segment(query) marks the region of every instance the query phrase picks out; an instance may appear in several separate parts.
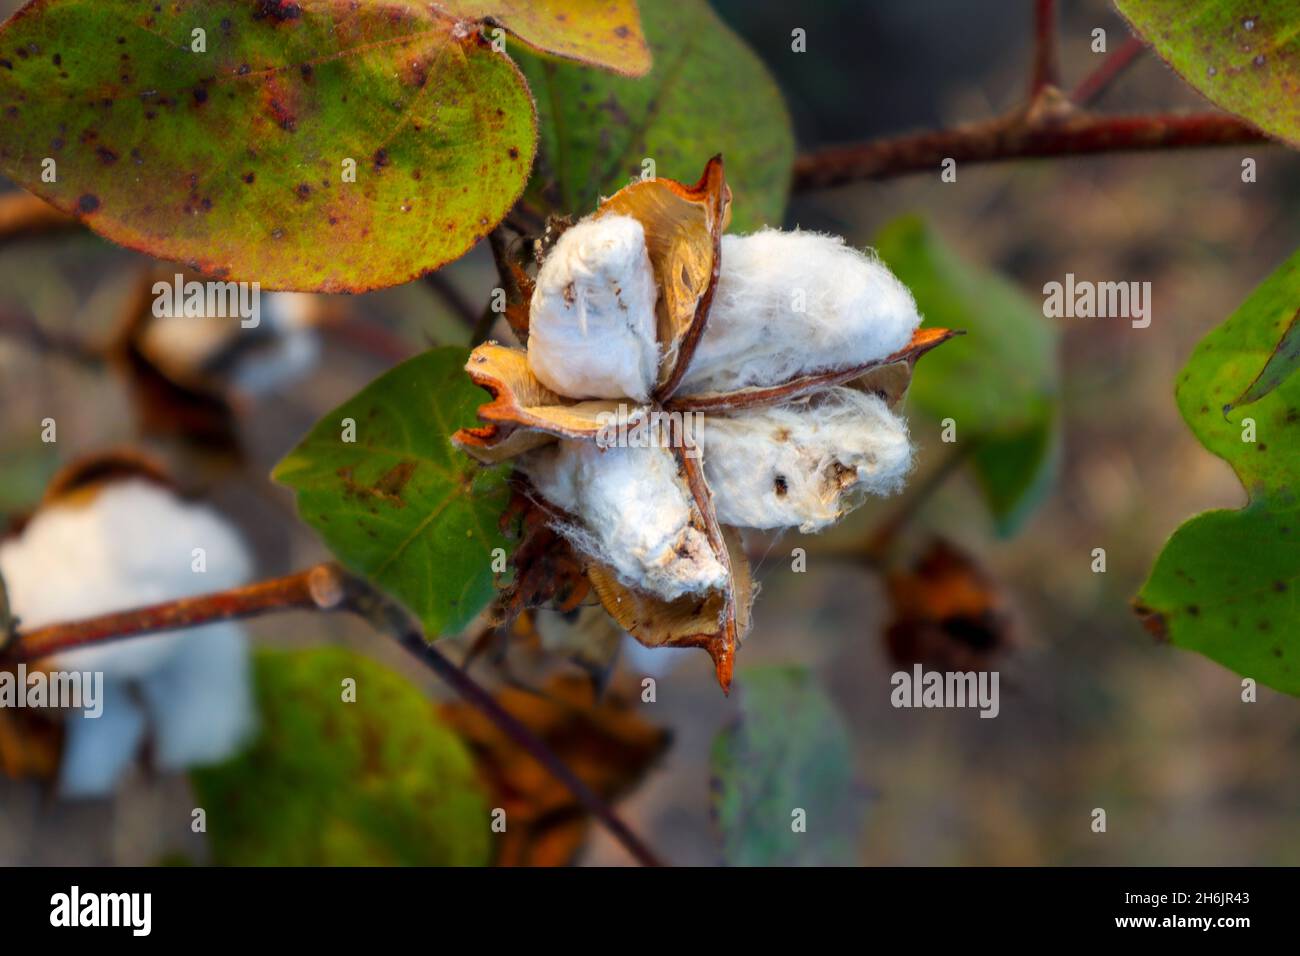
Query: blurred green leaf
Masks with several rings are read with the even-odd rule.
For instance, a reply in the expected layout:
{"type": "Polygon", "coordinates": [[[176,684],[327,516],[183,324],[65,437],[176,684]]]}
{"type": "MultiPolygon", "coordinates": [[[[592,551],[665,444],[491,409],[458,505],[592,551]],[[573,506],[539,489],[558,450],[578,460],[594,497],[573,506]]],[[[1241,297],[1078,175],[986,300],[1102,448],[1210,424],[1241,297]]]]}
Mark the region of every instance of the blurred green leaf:
{"type": "Polygon", "coordinates": [[[197,804],[205,810],[213,863],[220,865],[304,866],[309,865],[485,865],[489,860],[490,818],[467,748],[441,721],[434,705],[400,675],[344,648],[327,647],[295,652],[259,652],[254,661],[261,730],[251,749],[223,764],[191,771],[197,804]],[[356,680],[356,702],[343,701],[343,680],[356,680]]]}
{"type": "Polygon", "coordinates": [[[475,411],[487,397],[462,371],[469,352],[459,348],[438,348],[395,367],[320,420],[304,440],[273,470],[274,479],[297,490],[298,511],[346,566],[362,574],[406,604],[419,617],[430,637],[462,630],[495,594],[490,554],[494,548],[508,546],[497,525],[509,497],[505,468],[485,469],[453,447],[449,438],[458,427],[476,423],[475,411]],[[355,441],[346,441],[347,421],[355,422],[355,441]]]}
{"type": "Polygon", "coordinates": [[[0,170],[114,242],[224,278],[260,281],[264,287],[353,292],[405,282],[463,254],[506,214],[526,184],[535,148],[536,128],[531,98],[519,70],[455,18],[416,0],[322,0],[312,3],[183,0],[159,5],[122,0],[36,0],[0,27],[0,170]],[[45,159],[56,161],[57,179],[47,183],[45,159]],[[203,51],[193,49],[195,30],[205,30],[203,51]],[[348,159],[355,161],[355,181],[343,179],[348,159]]]}
{"type": "Polygon", "coordinates": [[[1300,8],[1290,0],[1116,0],[1116,6],[1134,28],[1190,85],[1215,104],[1250,121],[1265,132],[1300,146],[1300,100],[1295,93],[1300,84],[1300,8]]]}
{"type": "Polygon", "coordinates": [[[651,72],[641,79],[626,79],[523,53],[517,57],[537,100],[541,134],[541,157],[529,193],[558,212],[585,215],[594,210],[601,195],[609,195],[643,175],[643,160],[654,160],[656,175],[694,184],[711,155],[723,153],[727,180],[733,191],[733,230],[751,231],[766,223],[779,226],[785,205],[794,154],[794,141],[788,113],[774,80],[757,56],[718,19],[705,0],[640,0],[642,23],[655,60],[651,72]]]}
{"type": "Polygon", "coordinates": [[[1300,696],[1300,606],[1295,595],[1300,585],[1300,377],[1292,376],[1250,406],[1226,415],[1223,408],[1253,382],[1288,331],[1300,299],[1300,253],[1296,253],[1250,295],[1231,317],[1202,340],[1177,381],[1178,408],[1202,445],[1229,463],[1251,497],[1248,506],[1238,511],[1214,510],[1192,518],[1173,534],[1134,603],[1151,631],[1177,645],[1198,651],[1248,678],[1300,696]],[[1255,429],[1254,441],[1246,441],[1250,421],[1255,429]]]}
{"type": "Polygon", "coordinates": [[[1006,279],[963,262],[917,217],[904,217],[886,226],[877,239],[878,254],[913,292],[925,325],[964,329],[968,335],[932,352],[918,364],[910,391],[910,403],[938,421],[954,419],[958,444],[974,442],[971,464],[1000,534],[1012,534],[1032,511],[1054,480],[1059,439],[1057,331],[1043,318],[1041,309],[1006,279]]]}
{"type": "Polygon", "coordinates": [[[722,838],[723,861],[728,865],[845,865],[854,863],[865,800],[853,778],[853,749],[848,733],[832,703],[806,669],[779,667],[756,667],[740,672],[741,718],[716,736],[711,753],[713,815],[722,838]],[[793,830],[795,809],[804,810],[806,832],[793,830]]]}

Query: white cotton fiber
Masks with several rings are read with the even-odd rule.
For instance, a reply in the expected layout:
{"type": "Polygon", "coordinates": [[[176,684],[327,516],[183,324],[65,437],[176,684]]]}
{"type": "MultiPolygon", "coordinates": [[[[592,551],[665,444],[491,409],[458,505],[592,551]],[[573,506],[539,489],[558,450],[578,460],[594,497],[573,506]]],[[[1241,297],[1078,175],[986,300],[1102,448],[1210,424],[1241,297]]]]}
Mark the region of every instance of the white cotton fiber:
{"type": "Polygon", "coordinates": [[[720,274],[705,331],[679,391],[679,395],[779,384],[799,375],[872,362],[905,347],[921,320],[910,292],[882,263],[844,244],[841,238],[803,231],[784,232],[770,229],[746,236],[723,236],[720,274]]]}
{"type": "Polygon", "coordinates": [[[170,315],[152,316],[142,333],[141,348],[165,370],[186,379],[223,378],[240,391],[253,397],[268,394],[284,388],[311,372],[318,362],[322,346],[314,321],[320,307],[314,294],[284,292],[261,293],[258,326],[244,328],[239,317],[170,315]]]}
{"type": "MultiPolygon", "coordinates": [[[[250,561],[242,542],[226,522],[206,507],[188,504],[158,485],[136,478],[105,485],[90,500],[50,504],[39,511],[19,535],[0,544],[0,564],[13,610],[27,629],[236,586],[250,575],[250,561]],[[194,572],[194,548],[203,548],[206,573],[194,572]]],[[[126,639],[56,655],[53,668],[104,673],[105,709],[102,718],[71,717],[60,786],[69,796],[108,794],[135,754],[144,731],[139,695],[157,738],[159,763],[170,770],[228,757],[251,731],[254,723],[245,635],[236,624],[222,623],[176,632],[126,639]]]]}
{"type": "Polygon", "coordinates": [[[573,398],[626,398],[646,402],[656,381],[659,360],[655,308],[657,292],[641,222],[628,216],[609,215],[576,223],[561,235],[540,269],[531,302],[528,351],[529,367],[541,382],[558,393],[573,398]]]}
{"type": "Polygon", "coordinates": [[[878,397],[847,388],[834,388],[805,403],[749,411],[731,416],[706,417],[702,447],[706,473],[720,522],[734,526],[766,529],[796,527],[805,533],[822,530],[860,503],[865,494],[886,495],[899,490],[911,465],[912,451],[905,425],[878,397]]]}
{"type": "Polygon", "coordinates": [[[669,600],[722,588],[727,582],[727,571],[712,550],[704,533],[691,525],[692,502],[671,451],[662,447],[601,449],[593,443],[563,441],[527,454],[520,465],[545,499],[581,518],[581,526],[559,529],[582,550],[612,567],[624,584],[669,600]]]}

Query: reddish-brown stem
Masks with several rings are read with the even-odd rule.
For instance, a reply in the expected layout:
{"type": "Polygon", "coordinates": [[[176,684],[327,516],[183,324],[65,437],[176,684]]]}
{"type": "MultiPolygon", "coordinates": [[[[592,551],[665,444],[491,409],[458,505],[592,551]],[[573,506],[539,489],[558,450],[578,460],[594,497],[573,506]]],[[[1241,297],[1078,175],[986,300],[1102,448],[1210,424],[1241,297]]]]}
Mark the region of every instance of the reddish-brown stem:
{"type": "Polygon", "coordinates": [[[1110,116],[1104,117],[1080,113],[1028,123],[1018,115],[944,130],[915,133],[858,144],[828,147],[797,158],[792,183],[795,190],[826,188],[866,179],[880,179],[924,171],[937,172],[946,157],[959,162],[993,162],[1022,158],[1037,158],[1174,148],[1263,143],[1270,141],[1256,128],[1232,116],[1217,113],[1110,116]]]}
{"type": "Polygon", "coordinates": [[[1045,87],[1058,85],[1058,67],[1056,33],[1056,19],[1055,0],[1035,0],[1035,13],[1034,56],[1030,82],[1029,95],[1032,101],[1045,87]]]}
{"type": "Polygon", "coordinates": [[[1121,46],[1110,52],[1094,71],[1084,78],[1075,88],[1069,97],[1077,107],[1085,107],[1097,99],[1136,59],[1145,49],[1145,45],[1141,39],[1135,36],[1129,36],[1121,46]]]}
{"type": "Polygon", "coordinates": [[[24,631],[20,628],[14,641],[1,649],[0,661],[31,661],[83,646],[287,610],[344,611],[361,616],[377,630],[396,641],[489,718],[498,729],[560,781],[588,811],[600,821],[637,861],[645,865],[661,865],[661,861],[594,791],[583,782],[542,740],[500,705],[488,692],[425,640],[424,633],[404,609],[360,579],[331,564],[322,564],[294,574],[224,591],[24,631]]]}

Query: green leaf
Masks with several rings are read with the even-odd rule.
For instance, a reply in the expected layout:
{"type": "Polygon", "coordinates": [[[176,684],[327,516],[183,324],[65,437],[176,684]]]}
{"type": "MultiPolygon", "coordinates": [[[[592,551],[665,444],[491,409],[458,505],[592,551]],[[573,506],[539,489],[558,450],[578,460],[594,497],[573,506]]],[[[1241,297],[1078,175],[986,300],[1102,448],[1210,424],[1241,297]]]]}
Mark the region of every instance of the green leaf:
{"type": "Polygon", "coordinates": [[[926,326],[943,326],[967,331],[966,336],[930,353],[917,367],[910,391],[910,403],[937,420],[954,419],[958,443],[974,442],[971,465],[999,531],[1008,535],[1017,529],[1053,483],[1059,442],[1057,334],[1037,306],[1007,280],[961,261],[921,220],[907,216],[886,226],[877,239],[878,254],[913,292],[926,326]]]}
{"type": "Polygon", "coordinates": [[[484,469],[450,444],[450,436],[460,426],[476,424],[475,412],[486,396],[462,371],[469,352],[459,348],[441,348],[422,354],[395,367],[320,420],[304,440],[275,467],[272,478],[297,490],[298,511],[342,562],[402,601],[419,617],[430,637],[462,630],[495,594],[492,566],[492,549],[507,546],[497,524],[509,497],[505,469],[484,469]],[[346,441],[349,421],[355,423],[354,441],[346,441]]]}
{"type": "Polygon", "coordinates": [[[1243,394],[1236,399],[1226,408],[1225,412],[1247,405],[1252,404],[1271,392],[1294,373],[1300,365],[1300,310],[1292,318],[1290,323],[1279,340],[1263,369],[1243,394]]]}
{"type": "Polygon", "coordinates": [[[654,58],[654,67],[644,79],[632,80],[596,73],[556,61],[521,54],[518,58],[537,99],[542,134],[541,159],[529,191],[534,198],[561,212],[584,216],[594,210],[601,195],[609,195],[643,175],[645,159],[653,159],[655,175],[694,184],[712,155],[722,152],[733,197],[733,230],[744,233],[767,223],[779,226],[786,200],[795,147],[789,117],[775,82],[756,55],[719,20],[704,0],[641,0],[642,21],[654,58]]]}
{"type": "Polygon", "coordinates": [[[1300,9],[1289,0],[1116,0],[1116,6],[1134,28],[1190,85],[1215,104],[1250,121],[1265,132],[1300,146],[1300,99],[1295,95],[1300,82],[1300,9]]]}
{"type": "Polygon", "coordinates": [[[463,254],[508,212],[526,182],[535,148],[535,118],[528,90],[517,68],[466,25],[416,0],[315,0],[176,0],[163,4],[114,0],[35,0],[0,27],[0,170],[115,242],[225,278],[260,282],[267,288],[355,292],[404,282],[463,254]],[[194,30],[204,30],[205,53],[193,50],[194,30]],[[56,182],[45,182],[46,158],[55,161],[56,182]],[[345,182],[349,159],[355,162],[355,182],[345,182]]]}
{"type": "Polygon", "coordinates": [[[767,666],[741,671],[741,717],[714,739],[711,756],[713,817],[722,837],[724,863],[730,865],[848,865],[856,860],[856,843],[865,801],[852,776],[853,752],[851,740],[833,704],[806,670],[767,666]],[[793,829],[795,809],[804,810],[806,830],[798,833],[793,829]]]}
{"type": "Polygon", "coordinates": [[[1300,297],[1300,253],[1296,253],[1250,295],[1230,318],[1201,341],[1179,378],[1176,393],[1180,412],[1204,447],[1230,464],[1251,498],[1240,511],[1214,510],[1191,519],[1172,535],[1134,603],[1151,631],[1181,647],[1193,649],[1239,673],[1287,693],[1300,695],[1300,633],[1300,497],[1300,376],[1291,376],[1250,406],[1226,415],[1223,407],[1251,384],[1291,325],[1300,297]],[[1245,441],[1252,421],[1255,441],[1245,441]]]}
{"type": "Polygon", "coordinates": [[[213,864],[238,866],[485,865],[489,858],[489,815],[469,754],[461,739],[443,725],[433,704],[400,675],[344,648],[330,647],[294,652],[259,652],[254,660],[260,731],[252,747],[229,762],[191,772],[197,804],[205,809],[213,864]],[[355,702],[344,701],[344,679],[355,680],[355,702]]]}
{"type": "Polygon", "coordinates": [[[437,6],[454,15],[499,23],[529,46],[548,53],[633,76],[642,76],[650,69],[651,61],[634,0],[439,0],[437,6]]]}

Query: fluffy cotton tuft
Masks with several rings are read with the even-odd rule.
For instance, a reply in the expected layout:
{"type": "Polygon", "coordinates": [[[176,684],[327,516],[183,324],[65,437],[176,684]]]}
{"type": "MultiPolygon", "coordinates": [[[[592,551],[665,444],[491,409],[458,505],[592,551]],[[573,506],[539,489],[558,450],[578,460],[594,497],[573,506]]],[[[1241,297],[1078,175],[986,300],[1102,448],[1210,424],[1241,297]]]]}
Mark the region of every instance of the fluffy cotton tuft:
{"type": "Polygon", "coordinates": [[[658,293],[647,252],[643,225],[633,217],[608,215],[579,222],[561,235],[540,269],[531,303],[528,351],[529,367],[542,383],[562,395],[578,399],[626,397],[646,402],[655,383],[659,364],[655,307],[658,293]]]}
{"type": "Polygon", "coordinates": [[[580,549],[614,568],[623,583],[670,601],[687,594],[701,594],[726,586],[727,572],[710,547],[706,535],[691,524],[693,505],[671,452],[662,448],[608,448],[604,450],[590,443],[562,442],[527,454],[520,464],[544,498],[581,518],[582,526],[559,529],[580,549]]]}
{"type": "Polygon", "coordinates": [[[720,523],[744,527],[773,529],[797,526],[804,533],[822,530],[858,505],[866,494],[887,495],[899,490],[911,465],[912,451],[905,425],[878,396],[837,387],[807,403],[748,411],[739,415],[706,418],[702,446],[706,474],[720,523]]]}
{"type": "MultiPolygon", "coordinates": [[[[247,550],[229,525],[206,507],[187,504],[156,484],[134,479],[108,485],[88,501],[51,504],[38,512],[19,535],[0,544],[0,564],[14,612],[27,628],[169,600],[238,585],[251,571],[247,550]],[[207,573],[193,572],[194,548],[204,548],[207,573]]],[[[149,723],[153,727],[158,765],[170,770],[217,761],[231,755],[253,730],[254,714],[245,634],[236,624],[220,623],[175,633],[147,636],[59,654],[52,661],[57,670],[103,671],[105,707],[101,718],[70,717],[59,790],[69,796],[98,796],[110,793],[136,753],[149,723]]]]}
{"type": "Polygon", "coordinates": [[[679,392],[686,394],[779,384],[801,374],[867,363],[892,354],[908,343],[921,321],[910,291],[879,261],[844,244],[841,238],[803,231],[786,232],[768,229],[748,236],[723,236],[720,274],[706,328],[679,392]]]}
{"type": "Polygon", "coordinates": [[[314,295],[288,292],[272,292],[261,295],[260,324],[253,328],[242,328],[238,317],[168,315],[152,317],[142,333],[142,345],[146,353],[161,360],[164,367],[182,369],[195,376],[226,375],[234,387],[251,396],[265,395],[284,388],[311,372],[320,360],[321,339],[313,323],[318,306],[314,295]]]}

